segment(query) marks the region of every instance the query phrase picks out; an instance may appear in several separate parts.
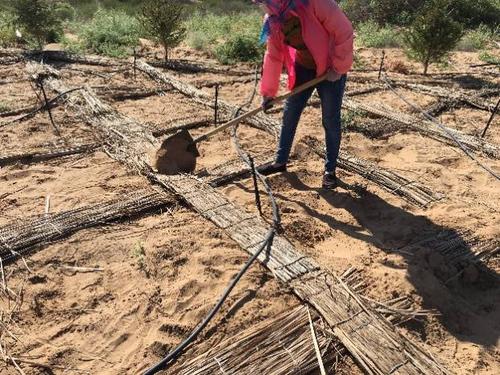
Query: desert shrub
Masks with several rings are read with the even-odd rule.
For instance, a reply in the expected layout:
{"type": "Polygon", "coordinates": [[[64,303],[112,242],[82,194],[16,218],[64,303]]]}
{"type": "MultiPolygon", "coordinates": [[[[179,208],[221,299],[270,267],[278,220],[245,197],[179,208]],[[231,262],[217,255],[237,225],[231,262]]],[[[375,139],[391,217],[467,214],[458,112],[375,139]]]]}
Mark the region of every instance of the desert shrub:
{"type": "Polygon", "coordinates": [[[44,43],[49,42],[55,42],[63,34],[63,22],[69,5],[61,1],[53,0],[14,0],[12,6],[15,18],[15,24],[22,29],[23,33],[34,40],[39,48],[42,48],[44,43]]]}
{"type": "Polygon", "coordinates": [[[350,19],[355,23],[362,23],[370,20],[375,22],[379,25],[393,24],[394,25],[407,25],[412,21],[414,13],[424,4],[426,0],[343,0],[340,4],[350,19]]]}
{"type": "Polygon", "coordinates": [[[497,28],[500,23],[500,0],[477,0],[473,1],[467,0],[454,0],[452,8],[454,18],[465,26],[465,28],[472,29],[477,28],[482,25],[485,25],[491,29],[497,28]]]}
{"type": "Polygon", "coordinates": [[[113,57],[123,57],[129,52],[128,49],[138,44],[140,33],[140,28],[138,20],[122,11],[110,10],[99,10],[89,22],[81,24],[77,31],[78,36],[81,44],[81,48],[98,54],[102,54],[113,57]]]}
{"type": "Polygon", "coordinates": [[[0,102],[0,113],[9,111],[10,109],[10,107],[6,104],[2,102],[0,102]]]}
{"type": "Polygon", "coordinates": [[[409,74],[410,72],[410,68],[403,61],[399,60],[392,60],[387,62],[385,66],[388,71],[395,72],[402,74],[409,74]]]}
{"type": "Polygon", "coordinates": [[[256,38],[245,35],[236,34],[235,36],[231,37],[226,41],[218,46],[215,50],[215,55],[218,60],[224,64],[231,64],[239,61],[244,62],[255,62],[260,60],[261,56],[261,49],[254,39],[256,38]]]}
{"type": "MultiPolygon", "coordinates": [[[[369,20],[373,20],[380,25],[390,24],[404,26],[410,25],[414,20],[420,9],[433,1],[431,0],[344,0],[340,2],[348,17],[355,23],[365,22],[369,20]]],[[[462,24],[467,28],[472,29],[484,24],[493,29],[500,24],[500,0],[478,0],[474,1],[466,0],[454,0],[451,9],[454,19],[462,24]]]]}
{"type": "Polygon", "coordinates": [[[79,21],[92,19],[94,15],[97,11],[101,9],[110,10],[120,10],[125,12],[129,15],[136,15],[140,9],[143,1],[141,0],[98,0],[100,1],[92,0],[68,0],[75,10],[76,17],[79,21]]]}
{"type": "Polygon", "coordinates": [[[500,56],[498,55],[494,55],[491,53],[487,51],[482,51],[479,55],[479,59],[484,62],[486,63],[493,64],[500,64],[500,56]]]}
{"type": "Polygon", "coordinates": [[[463,32],[461,24],[454,20],[450,13],[450,0],[431,0],[420,12],[405,35],[406,50],[410,58],[422,63],[424,67],[424,74],[427,74],[428,68],[430,64],[442,61],[447,54],[454,48],[462,36],[463,32]]]}
{"type": "Polygon", "coordinates": [[[0,11],[0,47],[8,47],[14,45],[16,42],[16,37],[14,23],[14,16],[10,13],[6,11],[0,11]]]}
{"type": "Polygon", "coordinates": [[[222,1],[218,0],[201,0],[198,8],[206,12],[210,12],[216,14],[226,14],[243,13],[251,11],[255,9],[255,5],[253,5],[250,1],[240,0],[226,0],[222,1]]]}
{"type": "Polygon", "coordinates": [[[389,26],[379,26],[373,21],[368,21],[360,24],[357,28],[357,40],[363,47],[380,48],[400,47],[402,43],[399,32],[393,27],[389,26]]]}
{"type": "Polygon", "coordinates": [[[483,49],[487,47],[490,42],[494,37],[494,33],[487,27],[482,24],[479,28],[472,30],[467,31],[457,45],[457,49],[461,51],[474,51],[483,49]]]}
{"type": "Polygon", "coordinates": [[[371,18],[372,12],[370,0],[345,0],[339,3],[341,7],[352,22],[357,23],[366,22],[371,18]]]}
{"type": "Polygon", "coordinates": [[[256,11],[240,14],[227,14],[219,15],[198,11],[186,21],[186,29],[188,30],[187,39],[187,43],[193,48],[207,52],[224,63],[240,61],[253,61],[258,60],[263,53],[264,47],[260,45],[259,38],[262,22],[262,15],[256,11]]]}
{"type": "Polygon", "coordinates": [[[184,10],[184,6],[176,0],[146,0],[144,3],[140,20],[147,34],[164,47],[165,53],[165,60],[168,60],[168,55],[169,49],[177,46],[184,38],[186,34],[186,30],[183,24],[184,10]]]}
{"type": "Polygon", "coordinates": [[[63,2],[59,3],[56,9],[59,18],[63,21],[70,21],[74,20],[76,16],[76,12],[75,8],[68,3],[66,2],[63,2]]]}
{"type": "Polygon", "coordinates": [[[365,69],[367,65],[365,60],[362,56],[355,52],[354,55],[353,68],[356,69],[365,69]]]}

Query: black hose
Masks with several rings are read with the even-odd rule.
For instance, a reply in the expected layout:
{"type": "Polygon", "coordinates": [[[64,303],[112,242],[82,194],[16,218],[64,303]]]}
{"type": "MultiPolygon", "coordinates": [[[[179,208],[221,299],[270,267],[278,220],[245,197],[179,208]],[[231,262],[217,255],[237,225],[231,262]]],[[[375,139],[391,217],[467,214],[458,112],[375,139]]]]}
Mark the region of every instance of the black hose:
{"type": "Polygon", "coordinates": [[[166,368],[167,366],[172,364],[182,353],[187,346],[196,339],[200,332],[204,329],[219,310],[233,289],[242,277],[266,247],[270,247],[272,243],[275,233],[274,227],[269,231],[262,245],[247,262],[237,275],[231,282],[224,292],[217,303],[212,309],[199,326],[173,351],[157,364],[146,371],[143,375],[152,375],[166,368]]]}
{"type": "MultiPolygon", "coordinates": [[[[236,276],[230,283],[211,311],[207,315],[198,327],[181,343],[170,353],[163,359],[144,373],[144,375],[153,375],[160,371],[165,370],[168,366],[172,365],[183,352],[197,337],[200,333],[209,323],[220,309],[227,298],[236,285],[262,252],[266,248],[270,249],[277,230],[281,224],[281,220],[277,204],[270,187],[264,177],[256,171],[256,175],[263,184],[269,197],[271,203],[273,214],[273,226],[268,232],[261,246],[250,258],[236,276]]],[[[238,152],[243,161],[251,167],[251,163],[247,153],[242,148],[236,134],[237,127],[233,127],[232,137],[238,152]]],[[[255,95],[258,79],[258,74],[256,69],[254,90],[248,101],[244,104],[233,114],[235,118],[242,108],[251,104],[255,95]]]]}

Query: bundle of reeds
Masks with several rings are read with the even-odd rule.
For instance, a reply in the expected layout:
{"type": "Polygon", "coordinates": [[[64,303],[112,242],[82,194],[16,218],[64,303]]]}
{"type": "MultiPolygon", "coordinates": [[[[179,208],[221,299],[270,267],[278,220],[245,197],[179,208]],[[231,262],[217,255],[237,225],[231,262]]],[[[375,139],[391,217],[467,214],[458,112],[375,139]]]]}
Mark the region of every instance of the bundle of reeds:
{"type": "Polygon", "coordinates": [[[101,225],[105,223],[131,217],[175,204],[175,199],[169,194],[151,189],[152,190],[134,192],[120,198],[102,203],[56,214],[47,214],[17,221],[9,225],[0,228],[0,256],[4,264],[13,261],[21,255],[25,255],[35,249],[37,245],[50,242],[67,236],[78,230],[101,225]]]}
{"type": "Polygon", "coordinates": [[[97,149],[100,145],[96,143],[85,144],[68,146],[53,146],[41,151],[26,151],[9,154],[0,156],[0,166],[5,166],[17,163],[34,163],[67,156],[86,153],[89,153],[97,149]]]}
{"type": "MultiPolygon", "coordinates": [[[[349,110],[363,111],[373,115],[393,120],[395,123],[399,124],[404,128],[413,130],[438,141],[452,146],[457,147],[456,142],[444,131],[439,128],[433,123],[427,120],[418,119],[406,114],[389,109],[379,105],[362,103],[351,99],[345,98],[342,105],[349,110]]],[[[496,159],[500,157],[500,146],[488,142],[479,137],[468,135],[456,130],[447,128],[447,131],[460,141],[465,146],[471,150],[482,153],[488,156],[496,159]]]]}
{"type": "MultiPolygon", "coordinates": [[[[0,256],[4,263],[13,261],[20,256],[24,256],[40,246],[66,237],[82,229],[101,226],[109,222],[114,222],[124,218],[135,217],[156,210],[173,205],[176,201],[173,196],[152,189],[145,191],[132,193],[123,198],[106,201],[96,205],[84,206],[74,210],[67,211],[57,214],[48,214],[30,217],[26,219],[20,219],[6,226],[0,228],[0,256]]],[[[248,166],[237,157],[205,171],[203,175],[204,180],[211,184],[220,186],[248,173],[248,166]]],[[[265,158],[265,155],[256,159],[256,163],[265,158]]]]}
{"type": "MultiPolygon", "coordinates": [[[[302,305],[259,323],[224,340],[208,350],[187,360],[183,363],[172,368],[171,373],[183,375],[224,374],[262,374],[277,375],[300,374],[317,374],[320,367],[320,360],[327,373],[335,373],[337,366],[347,353],[345,349],[320,317],[314,310],[310,309],[311,319],[309,319],[308,307],[302,305]],[[320,359],[315,349],[314,340],[319,347],[320,359]]],[[[413,311],[409,306],[409,300],[403,296],[385,303],[370,301],[377,309],[386,315],[387,319],[396,324],[416,316],[429,315],[429,311],[413,311]]],[[[355,293],[361,293],[364,285],[360,280],[359,272],[355,268],[350,268],[340,277],[355,293]]]]}
{"type": "MultiPolygon", "coordinates": [[[[433,191],[416,181],[411,181],[388,170],[376,166],[366,161],[357,158],[344,152],[340,152],[338,160],[339,167],[360,175],[369,180],[374,181],[380,186],[392,193],[400,196],[413,203],[423,207],[427,207],[434,202],[442,199],[442,195],[434,193],[433,191]]],[[[325,152],[321,142],[313,137],[307,136],[303,138],[302,142],[312,149],[315,153],[322,157],[325,157],[325,152]]]]}
{"type": "Polygon", "coordinates": [[[483,90],[479,94],[471,95],[464,91],[455,89],[451,90],[440,87],[423,85],[416,83],[409,83],[405,82],[391,81],[395,86],[405,88],[420,93],[436,97],[450,101],[454,101],[462,104],[471,107],[491,112],[495,109],[495,105],[484,98],[499,95],[499,88],[483,90]]]}
{"type": "Polygon", "coordinates": [[[500,242],[493,240],[485,240],[470,231],[459,231],[451,230],[444,230],[436,235],[427,238],[414,244],[405,247],[401,250],[408,253],[413,253],[419,249],[426,248],[442,255],[446,262],[447,266],[453,266],[459,272],[470,264],[482,265],[494,267],[491,270],[500,274],[500,242]]]}
{"type": "MultiPolygon", "coordinates": [[[[447,370],[420,346],[399,334],[389,322],[334,274],[325,271],[312,259],[301,254],[284,238],[278,236],[273,239],[272,247],[258,257],[279,281],[289,286],[300,299],[312,305],[328,325],[335,335],[363,369],[369,373],[380,375],[390,373],[398,369],[401,374],[447,374],[447,370]]],[[[226,233],[244,249],[251,254],[259,249],[268,232],[268,225],[259,218],[248,213],[230,202],[222,195],[205,183],[188,175],[157,176],[158,182],[181,197],[200,214],[221,228],[225,229],[226,233]]]]}
{"type": "Polygon", "coordinates": [[[104,149],[116,159],[143,174],[150,173],[151,169],[149,165],[151,155],[160,148],[160,143],[145,126],[130,118],[120,114],[97,98],[90,88],[86,87],[76,91],[72,91],[60,80],[58,71],[46,65],[30,62],[26,68],[32,80],[41,83],[59,94],[70,93],[65,96],[67,105],[71,107],[81,118],[96,129],[95,135],[102,144],[104,149]]]}
{"type": "MultiPolygon", "coordinates": [[[[297,374],[309,374],[318,369],[318,361],[316,357],[306,306],[299,306],[289,312],[285,312],[274,318],[260,323],[225,340],[205,353],[191,359],[178,368],[173,369],[171,373],[182,375],[223,374],[259,374],[274,375],[297,374]]],[[[345,353],[345,349],[323,329],[318,316],[314,315],[313,321],[316,333],[316,338],[322,355],[322,359],[326,366],[331,365],[345,353]]]]}

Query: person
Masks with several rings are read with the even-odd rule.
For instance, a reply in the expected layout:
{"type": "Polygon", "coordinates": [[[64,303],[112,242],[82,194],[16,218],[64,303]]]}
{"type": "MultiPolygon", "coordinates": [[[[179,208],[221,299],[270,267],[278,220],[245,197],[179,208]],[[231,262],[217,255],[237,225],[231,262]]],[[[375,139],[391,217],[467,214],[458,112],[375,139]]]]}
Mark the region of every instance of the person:
{"type": "Polygon", "coordinates": [[[301,115],[310,97],[316,88],[321,100],[322,122],[325,132],[326,153],[325,168],[322,185],[326,189],[335,189],[337,185],[336,171],[341,139],[341,107],[347,75],[353,64],[353,26],[335,1],[331,0],[255,0],[254,2],[263,5],[266,15],[260,41],[267,44],[260,87],[262,98],[262,106],[265,112],[270,108],[270,104],[278,92],[281,73],[285,65],[288,75],[288,86],[290,90],[308,81],[327,73],[327,80],[305,91],[291,96],[285,103],[281,132],[275,162],[261,167],[260,172],[265,175],[286,171],[290,152],[301,115]]]}

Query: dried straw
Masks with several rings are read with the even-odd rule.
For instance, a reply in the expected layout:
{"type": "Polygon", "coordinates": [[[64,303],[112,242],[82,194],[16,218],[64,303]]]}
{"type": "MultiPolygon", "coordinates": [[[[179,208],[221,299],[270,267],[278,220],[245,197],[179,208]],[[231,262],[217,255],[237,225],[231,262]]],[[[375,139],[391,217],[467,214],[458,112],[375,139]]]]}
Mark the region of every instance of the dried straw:
{"type": "Polygon", "coordinates": [[[134,192],[119,199],[60,213],[37,216],[22,220],[0,228],[0,257],[4,263],[10,263],[21,255],[25,255],[37,248],[41,244],[50,242],[67,236],[81,229],[102,225],[109,222],[131,217],[174,204],[175,200],[171,195],[153,190],[134,192]]]}
{"type": "MultiPolygon", "coordinates": [[[[389,192],[400,196],[410,202],[423,207],[427,207],[443,198],[443,196],[434,192],[417,181],[411,181],[391,171],[374,165],[366,161],[357,158],[344,152],[340,152],[337,165],[341,168],[360,175],[382,187],[389,192]]],[[[303,138],[302,142],[312,149],[318,156],[325,157],[325,152],[319,140],[309,136],[303,138]]]]}

